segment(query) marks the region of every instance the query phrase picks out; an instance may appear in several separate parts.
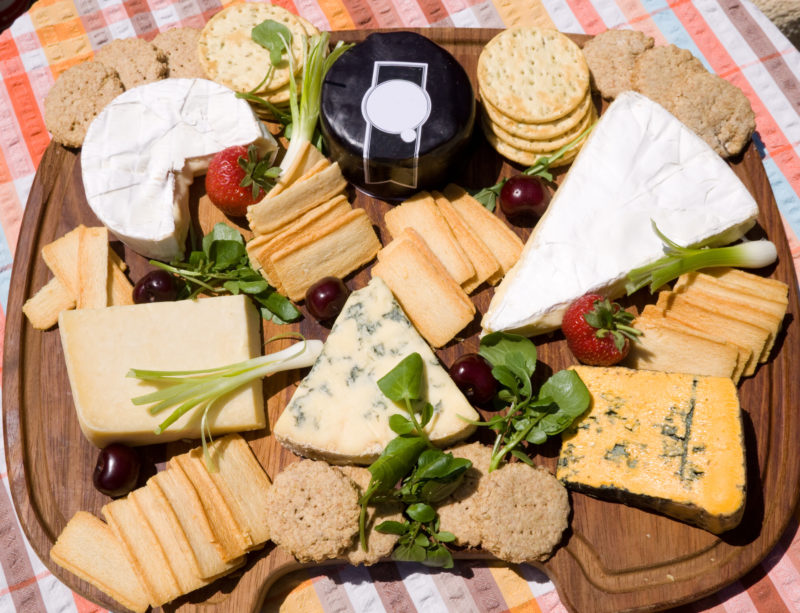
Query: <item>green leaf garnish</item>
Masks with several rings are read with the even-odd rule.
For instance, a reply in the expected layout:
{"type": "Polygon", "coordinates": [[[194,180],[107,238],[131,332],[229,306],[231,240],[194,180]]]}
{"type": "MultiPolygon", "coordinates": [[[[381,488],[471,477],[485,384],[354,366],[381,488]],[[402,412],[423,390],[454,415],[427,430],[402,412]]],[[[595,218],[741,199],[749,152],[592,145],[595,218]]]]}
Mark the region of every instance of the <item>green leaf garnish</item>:
{"type": "Polygon", "coordinates": [[[291,54],[292,33],[285,25],[273,20],[268,20],[259,24],[252,29],[251,34],[252,40],[269,51],[271,66],[277,66],[281,63],[284,50],[291,54]]]}

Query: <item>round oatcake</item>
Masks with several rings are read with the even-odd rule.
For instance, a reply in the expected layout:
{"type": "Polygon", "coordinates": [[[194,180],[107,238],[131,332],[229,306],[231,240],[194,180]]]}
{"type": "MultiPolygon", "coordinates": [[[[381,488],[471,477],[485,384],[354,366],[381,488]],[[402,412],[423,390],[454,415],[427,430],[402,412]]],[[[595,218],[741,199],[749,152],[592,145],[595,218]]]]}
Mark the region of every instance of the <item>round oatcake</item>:
{"type": "Polygon", "coordinates": [[[479,87],[483,96],[506,115],[520,122],[533,123],[550,122],[566,115],[575,109],[583,100],[589,88],[589,71],[582,52],[574,42],[556,30],[532,27],[506,29],[495,37],[484,47],[479,58],[477,72],[479,87]]]}
{"type": "Polygon", "coordinates": [[[755,116],[749,101],[742,90],[720,77],[706,72],[692,74],[688,77],[683,88],[674,94],[665,106],[682,122],[689,127],[709,144],[720,156],[727,157],[739,154],[748,142],[755,129],[755,116]]]}
{"type": "Polygon", "coordinates": [[[489,473],[480,486],[475,504],[476,514],[479,521],[483,548],[502,560],[515,563],[547,559],[558,544],[568,525],[570,506],[566,489],[549,471],[540,467],[535,468],[521,462],[515,462],[489,473]]]}
{"type": "Polygon", "coordinates": [[[584,131],[597,119],[597,114],[592,105],[586,115],[580,123],[564,133],[550,138],[536,139],[521,138],[507,132],[492,122],[488,116],[484,116],[482,124],[484,130],[489,129],[497,139],[519,150],[533,153],[546,154],[553,153],[577,138],[584,131]]]}
{"type": "Polygon", "coordinates": [[[647,50],[654,46],[654,39],[641,32],[633,30],[609,30],[598,35],[591,39],[584,45],[583,50],[590,72],[593,86],[605,99],[614,99],[620,92],[632,89],[631,77],[636,58],[647,50]]]}
{"type": "Polygon", "coordinates": [[[44,118],[46,126],[57,143],[73,147],[80,147],[90,124],[103,108],[125,90],[117,72],[112,68],[94,61],[88,61],[72,66],[60,75],[46,97],[44,103],[44,118]]]}
{"type": "MultiPolygon", "coordinates": [[[[375,526],[385,521],[403,522],[402,507],[398,504],[380,503],[368,508],[366,524],[367,551],[363,550],[357,536],[353,545],[344,552],[344,556],[350,564],[356,565],[360,564],[371,565],[390,555],[399,539],[397,535],[381,533],[374,530],[375,526]]],[[[367,468],[356,466],[335,466],[334,469],[339,471],[350,479],[360,497],[368,487],[371,479],[371,473],[367,468]]]]}
{"type": "Polygon", "coordinates": [[[307,35],[304,24],[293,14],[284,8],[263,2],[254,2],[229,5],[211,18],[202,29],[198,43],[199,57],[202,65],[209,78],[238,92],[248,92],[258,87],[260,91],[272,92],[289,83],[290,65],[286,58],[272,72],[266,84],[260,86],[270,66],[270,52],[251,39],[251,30],[265,20],[273,20],[287,27],[292,35],[291,46],[295,75],[302,69],[302,38],[307,35]]]}
{"type": "Polygon", "coordinates": [[[551,122],[537,123],[529,123],[519,122],[509,117],[481,95],[481,106],[489,121],[506,132],[519,138],[536,140],[556,137],[573,128],[584,119],[593,103],[590,93],[587,91],[586,95],[576,108],[566,115],[551,122]]]}
{"type": "Polygon", "coordinates": [[[117,71],[126,90],[150,82],[166,78],[168,70],[166,55],[151,43],[139,38],[114,39],[96,52],[94,60],[112,68],[117,71]]]}
{"type": "Polygon", "coordinates": [[[673,45],[653,47],[640,54],[635,60],[631,78],[633,89],[666,107],[666,102],[671,99],[675,92],[683,89],[685,82],[689,75],[695,73],[706,72],[701,62],[687,50],[673,45]]]}
{"type": "Polygon", "coordinates": [[[267,495],[269,514],[267,520],[272,540],[291,553],[301,562],[318,561],[336,557],[351,546],[358,531],[359,506],[357,493],[350,479],[323,461],[303,460],[291,465],[277,475],[267,495]]]}
{"type": "Polygon", "coordinates": [[[478,442],[456,446],[448,450],[455,457],[469,459],[472,463],[472,467],[467,470],[458,489],[436,507],[440,521],[440,529],[454,534],[456,538],[454,542],[457,546],[478,547],[481,543],[480,525],[475,516],[475,503],[477,499],[476,495],[485,477],[488,473],[491,459],[491,448],[478,442]]]}
{"type": "Polygon", "coordinates": [[[200,33],[199,29],[187,27],[178,27],[160,33],[153,39],[152,43],[167,56],[168,76],[172,78],[206,78],[205,72],[200,62],[197,45],[200,33]]]}

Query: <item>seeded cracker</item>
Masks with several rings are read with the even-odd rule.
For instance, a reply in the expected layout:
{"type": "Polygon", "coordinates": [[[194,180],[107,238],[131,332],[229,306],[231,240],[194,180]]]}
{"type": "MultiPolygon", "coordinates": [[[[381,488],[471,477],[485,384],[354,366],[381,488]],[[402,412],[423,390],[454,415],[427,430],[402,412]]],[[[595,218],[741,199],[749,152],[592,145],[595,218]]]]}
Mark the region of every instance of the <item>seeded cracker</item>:
{"type": "Polygon", "coordinates": [[[173,28],[159,34],[152,40],[153,44],[167,56],[168,68],[168,77],[173,78],[207,78],[198,56],[197,47],[200,33],[200,29],[185,27],[173,28]]]}
{"type": "Polygon", "coordinates": [[[518,563],[534,560],[542,561],[548,558],[561,539],[562,534],[567,527],[570,508],[567,491],[549,471],[540,467],[535,468],[521,462],[509,463],[488,474],[481,484],[474,504],[481,531],[483,548],[504,561],[518,563]]]}
{"type": "Polygon", "coordinates": [[[166,78],[168,72],[166,55],[152,44],[142,39],[137,38],[116,39],[98,50],[94,58],[98,62],[117,70],[125,90],[150,82],[166,78]]]}
{"type": "Polygon", "coordinates": [[[582,49],[590,71],[593,86],[605,99],[614,99],[620,92],[632,89],[631,79],[634,65],[637,57],[654,46],[654,40],[642,32],[631,30],[609,30],[598,35],[588,41],[582,49]]]}
{"type": "Polygon", "coordinates": [[[463,444],[447,450],[455,457],[469,459],[473,465],[465,474],[459,488],[438,506],[437,511],[439,515],[441,530],[452,532],[456,537],[455,544],[460,546],[477,547],[481,545],[481,531],[477,516],[476,504],[478,491],[488,472],[491,459],[491,448],[478,442],[463,444]]]}
{"type": "Polygon", "coordinates": [[[582,102],[589,87],[589,71],[581,50],[568,38],[555,30],[530,27],[504,30],[490,41],[481,53],[478,64],[478,78],[480,90],[485,98],[511,118],[521,122],[538,123],[553,121],[570,113],[582,102]]]}
{"type": "Polygon", "coordinates": [[[590,93],[588,91],[575,110],[562,117],[551,122],[539,123],[527,123],[519,122],[507,116],[484,97],[482,95],[481,106],[483,111],[492,123],[503,130],[519,138],[536,140],[556,137],[575,127],[584,119],[593,105],[590,93]]]}
{"type": "Polygon", "coordinates": [[[689,74],[706,72],[702,63],[687,50],[673,45],[655,47],[644,52],[636,59],[632,73],[631,81],[633,89],[668,108],[665,102],[673,97],[675,92],[683,89],[689,74]]]}
{"type": "MultiPolygon", "coordinates": [[[[402,510],[399,504],[385,503],[381,503],[368,508],[366,525],[368,551],[364,551],[361,546],[358,537],[355,542],[344,554],[349,563],[356,565],[360,564],[371,565],[390,555],[398,540],[398,535],[380,533],[374,530],[375,526],[385,521],[403,522],[402,510]]],[[[336,466],[334,468],[349,478],[356,489],[360,498],[368,487],[371,477],[371,473],[367,468],[356,466],[336,466]]]]}
{"type": "Polygon", "coordinates": [[[110,101],[125,90],[116,70],[97,62],[89,61],[71,67],[59,76],[44,101],[44,117],[46,126],[56,142],[66,146],[77,147],[81,146],[90,123],[110,101]]]}
{"type": "Polygon", "coordinates": [[[357,492],[349,478],[323,461],[302,460],[290,466],[277,475],[267,495],[269,514],[268,518],[269,530],[274,542],[291,553],[301,562],[318,561],[337,557],[352,545],[358,532],[359,509],[357,492]]]}
{"type": "MultiPolygon", "coordinates": [[[[209,78],[236,91],[243,92],[250,91],[259,86],[266,75],[267,67],[271,65],[269,52],[251,39],[251,29],[266,20],[274,20],[286,26],[292,34],[292,52],[295,71],[299,72],[302,67],[302,36],[306,34],[304,26],[295,15],[280,7],[260,2],[229,5],[208,21],[201,32],[198,47],[200,61],[209,78]]],[[[281,65],[273,70],[271,77],[261,90],[271,93],[288,84],[290,73],[289,63],[285,58],[281,65]]]]}

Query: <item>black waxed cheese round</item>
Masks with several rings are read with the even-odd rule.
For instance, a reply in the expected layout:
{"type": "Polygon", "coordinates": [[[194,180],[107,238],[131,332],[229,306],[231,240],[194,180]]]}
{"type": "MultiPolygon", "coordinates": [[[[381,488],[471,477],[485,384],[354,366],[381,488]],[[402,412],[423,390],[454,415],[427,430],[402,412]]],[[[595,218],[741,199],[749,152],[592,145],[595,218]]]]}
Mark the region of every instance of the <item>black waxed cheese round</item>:
{"type": "Polygon", "coordinates": [[[401,200],[421,190],[436,188],[453,180],[453,170],[464,158],[470,139],[475,117],[475,97],[468,77],[463,68],[451,54],[423,36],[409,32],[374,33],[342,55],[329,70],[324,80],[321,95],[321,130],[331,158],[339,163],[345,178],[365,192],[386,200],[401,200]]]}

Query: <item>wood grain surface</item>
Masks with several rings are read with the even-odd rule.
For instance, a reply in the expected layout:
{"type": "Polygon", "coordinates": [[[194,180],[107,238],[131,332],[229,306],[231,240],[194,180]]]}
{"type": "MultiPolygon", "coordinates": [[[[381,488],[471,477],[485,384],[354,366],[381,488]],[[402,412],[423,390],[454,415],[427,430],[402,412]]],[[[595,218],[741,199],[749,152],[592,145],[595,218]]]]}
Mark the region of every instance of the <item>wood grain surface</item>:
{"type": "MultiPolygon", "coordinates": [[[[572,493],[572,524],[554,557],[539,566],[552,578],[566,607],[573,611],[655,610],[694,600],[722,588],[754,567],[773,547],[784,530],[797,501],[800,472],[797,449],[800,427],[797,411],[800,363],[797,286],[782,224],[756,147],[751,145],[732,167],[760,204],[759,224],[752,236],[765,235],[778,245],[779,263],[764,272],[791,285],[789,311],[771,360],[739,387],[747,444],[748,494],[746,511],[740,527],[720,537],[653,513],[572,493]]],[[[99,225],[84,199],[78,152],[51,143],[42,160],[26,208],[14,263],[7,316],[3,378],[3,416],[9,481],[20,522],[33,547],[50,570],[72,589],[102,606],[118,611],[119,605],[88,584],[52,563],[47,552],[74,512],[84,510],[97,514],[108,499],[93,488],[91,476],[98,451],[82,436],[75,414],[57,329],[34,331],[22,315],[21,304],[51,278],[39,255],[41,247],[80,224],[99,225]]],[[[250,554],[242,573],[189,595],[168,606],[169,611],[254,611],[275,579],[300,566],[286,553],[268,543],[262,550],[250,554]]],[[[476,132],[471,160],[451,177],[469,189],[490,185],[516,170],[503,162],[476,132]]],[[[419,30],[452,52],[474,80],[478,53],[495,30],[419,30]]],[[[267,430],[244,434],[271,478],[296,457],[281,447],[267,430]]],[[[273,425],[303,373],[284,373],[265,379],[264,390],[270,421],[273,425]]],[[[574,363],[560,332],[535,338],[545,375],[574,363]]],[[[172,455],[190,448],[185,442],[144,447],[141,485],[172,455]]],[[[480,314],[464,333],[465,341],[449,345],[437,353],[446,366],[460,354],[477,349],[480,314]]],[[[384,244],[389,240],[382,219],[389,206],[353,190],[354,205],[366,208],[384,244]]],[[[193,185],[191,200],[197,212],[195,219],[206,230],[223,217],[204,202],[202,180],[193,185]]],[[[114,240],[111,245],[128,261],[134,282],[150,268],[144,259],[114,240]]],[[[554,471],[558,452],[557,440],[531,451],[534,460],[554,471]]],[[[312,338],[324,338],[329,331],[307,317],[293,328],[312,338]]],[[[368,268],[346,279],[351,290],[365,285],[369,278],[368,268]]],[[[480,313],[487,309],[492,289],[484,289],[473,297],[480,313]]],[[[334,39],[361,40],[366,31],[334,33],[334,39]]],[[[264,339],[287,329],[265,323],[264,339]]],[[[478,551],[457,552],[458,557],[486,557],[478,551]]],[[[525,238],[531,227],[512,226],[525,238]]],[[[637,302],[655,302],[649,295],[640,295],[637,302]]]]}

